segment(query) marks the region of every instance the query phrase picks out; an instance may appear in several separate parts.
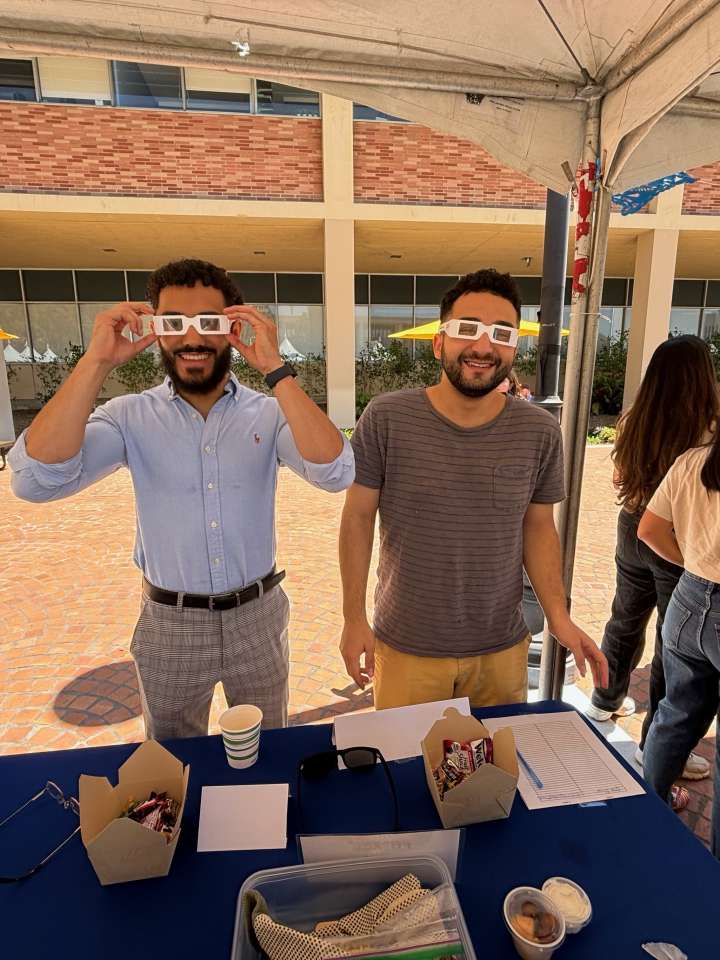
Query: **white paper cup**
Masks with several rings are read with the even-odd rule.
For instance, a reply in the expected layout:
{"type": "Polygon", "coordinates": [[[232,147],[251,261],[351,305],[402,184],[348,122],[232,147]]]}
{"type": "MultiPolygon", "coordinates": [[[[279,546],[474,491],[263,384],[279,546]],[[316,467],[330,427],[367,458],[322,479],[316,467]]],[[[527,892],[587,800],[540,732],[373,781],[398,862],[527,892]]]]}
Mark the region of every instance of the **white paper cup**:
{"type": "Polygon", "coordinates": [[[252,766],[257,760],[259,749],[261,726],[263,715],[262,711],[254,705],[238,705],[227,710],[220,716],[219,721],[224,745],[228,762],[231,767],[241,769],[252,766]]]}
{"type": "Polygon", "coordinates": [[[504,920],[513,940],[517,953],[525,960],[548,960],[559,946],[564,942],[566,934],[566,928],[564,916],[547,896],[536,888],[524,886],[515,888],[508,893],[505,899],[503,907],[504,920]],[[557,922],[558,934],[555,940],[546,944],[538,943],[521,935],[511,923],[512,916],[518,912],[523,901],[530,901],[542,907],[544,911],[552,914],[557,922]]]}

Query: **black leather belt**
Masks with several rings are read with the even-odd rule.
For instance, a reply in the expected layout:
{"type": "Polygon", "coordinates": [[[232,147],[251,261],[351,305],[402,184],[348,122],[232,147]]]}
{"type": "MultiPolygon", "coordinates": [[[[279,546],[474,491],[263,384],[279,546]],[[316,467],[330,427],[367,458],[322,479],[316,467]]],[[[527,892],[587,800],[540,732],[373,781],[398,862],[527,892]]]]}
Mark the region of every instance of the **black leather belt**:
{"type": "Polygon", "coordinates": [[[200,595],[188,593],[181,594],[156,587],[143,577],[143,593],[147,598],[159,603],[186,608],[206,609],[213,611],[221,611],[233,608],[261,597],[276,586],[284,579],[286,574],[284,570],[278,571],[274,570],[262,579],[241,590],[217,595],[200,595]],[[180,604],[177,600],[181,597],[180,604]]]}

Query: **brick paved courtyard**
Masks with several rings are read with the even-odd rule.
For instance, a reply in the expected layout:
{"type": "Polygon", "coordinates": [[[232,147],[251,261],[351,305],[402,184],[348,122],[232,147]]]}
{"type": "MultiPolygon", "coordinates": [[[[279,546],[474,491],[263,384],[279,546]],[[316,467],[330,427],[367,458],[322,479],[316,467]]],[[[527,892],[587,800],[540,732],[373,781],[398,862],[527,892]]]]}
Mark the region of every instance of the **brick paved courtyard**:
{"type": "MultiPolygon", "coordinates": [[[[4,628],[0,642],[0,752],[5,754],[136,741],[143,736],[135,678],[128,647],[139,604],[140,577],[131,560],[134,526],[132,486],[127,471],[121,471],[73,499],[43,506],[19,502],[9,491],[9,472],[0,472],[0,538],[6,559],[0,570],[0,611],[4,628]]],[[[321,721],[339,712],[371,707],[371,693],[359,691],[345,674],[337,648],[341,624],[336,539],[343,497],[316,490],[284,470],[279,483],[277,523],[279,562],[289,573],[284,585],[292,601],[291,640],[291,723],[321,721]]],[[[576,566],[573,607],[575,618],[599,641],[610,606],[615,574],[613,558],[617,509],[612,492],[609,447],[588,448],[576,566]]],[[[712,789],[710,780],[688,785],[692,802],[682,818],[707,843],[712,789]]],[[[638,704],[637,714],[619,723],[637,741],[647,700],[648,660],[645,656],[634,676],[631,692],[638,704]]],[[[217,718],[225,703],[218,687],[211,715],[211,732],[217,732],[217,718]]],[[[712,761],[714,728],[698,749],[712,761]]],[[[579,686],[589,694],[590,685],[583,681],[579,686]]]]}

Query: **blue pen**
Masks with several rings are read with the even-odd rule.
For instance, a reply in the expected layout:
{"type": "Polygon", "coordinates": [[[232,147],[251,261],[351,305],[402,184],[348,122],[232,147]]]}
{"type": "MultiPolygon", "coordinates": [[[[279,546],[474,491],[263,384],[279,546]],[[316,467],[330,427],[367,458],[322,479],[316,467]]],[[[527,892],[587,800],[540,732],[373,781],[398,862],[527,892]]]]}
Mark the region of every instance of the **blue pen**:
{"type": "Polygon", "coordinates": [[[521,751],[517,751],[517,755],[526,772],[538,789],[543,789],[543,783],[530,765],[520,752],[521,751]]]}

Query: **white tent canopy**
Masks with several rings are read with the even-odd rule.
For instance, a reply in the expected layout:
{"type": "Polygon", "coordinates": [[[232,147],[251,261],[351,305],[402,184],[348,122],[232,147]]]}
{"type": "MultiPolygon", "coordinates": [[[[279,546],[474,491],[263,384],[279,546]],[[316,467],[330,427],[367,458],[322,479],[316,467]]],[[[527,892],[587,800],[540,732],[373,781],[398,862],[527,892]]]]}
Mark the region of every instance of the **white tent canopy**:
{"type": "Polygon", "coordinates": [[[577,178],[579,191],[571,327],[565,382],[563,419],[568,496],[560,515],[566,588],[570,592],[610,209],[610,193],[720,159],[720,0],[459,0],[451,5],[437,0],[305,0],[300,8],[289,0],[263,0],[262,4],[185,0],[111,0],[3,0],[0,16],[0,53],[81,55],[228,70],[337,95],[481,144],[498,160],[558,192],[566,194],[577,178]]]}
{"type": "Polygon", "coordinates": [[[588,102],[602,98],[600,138],[603,180],[619,189],[677,170],[714,161],[720,154],[720,125],[707,120],[720,118],[720,79],[713,75],[720,60],[720,6],[716,0],[584,0],[497,0],[455,3],[364,0],[307,0],[300,9],[288,0],[264,0],[263,5],[175,0],[171,3],[99,2],[92,0],[5,0],[0,15],[0,50],[105,56],[161,63],[192,64],[268,77],[332,93],[482,144],[497,159],[562,193],[581,159],[588,102]],[[232,41],[250,50],[241,58],[232,41]]]}

